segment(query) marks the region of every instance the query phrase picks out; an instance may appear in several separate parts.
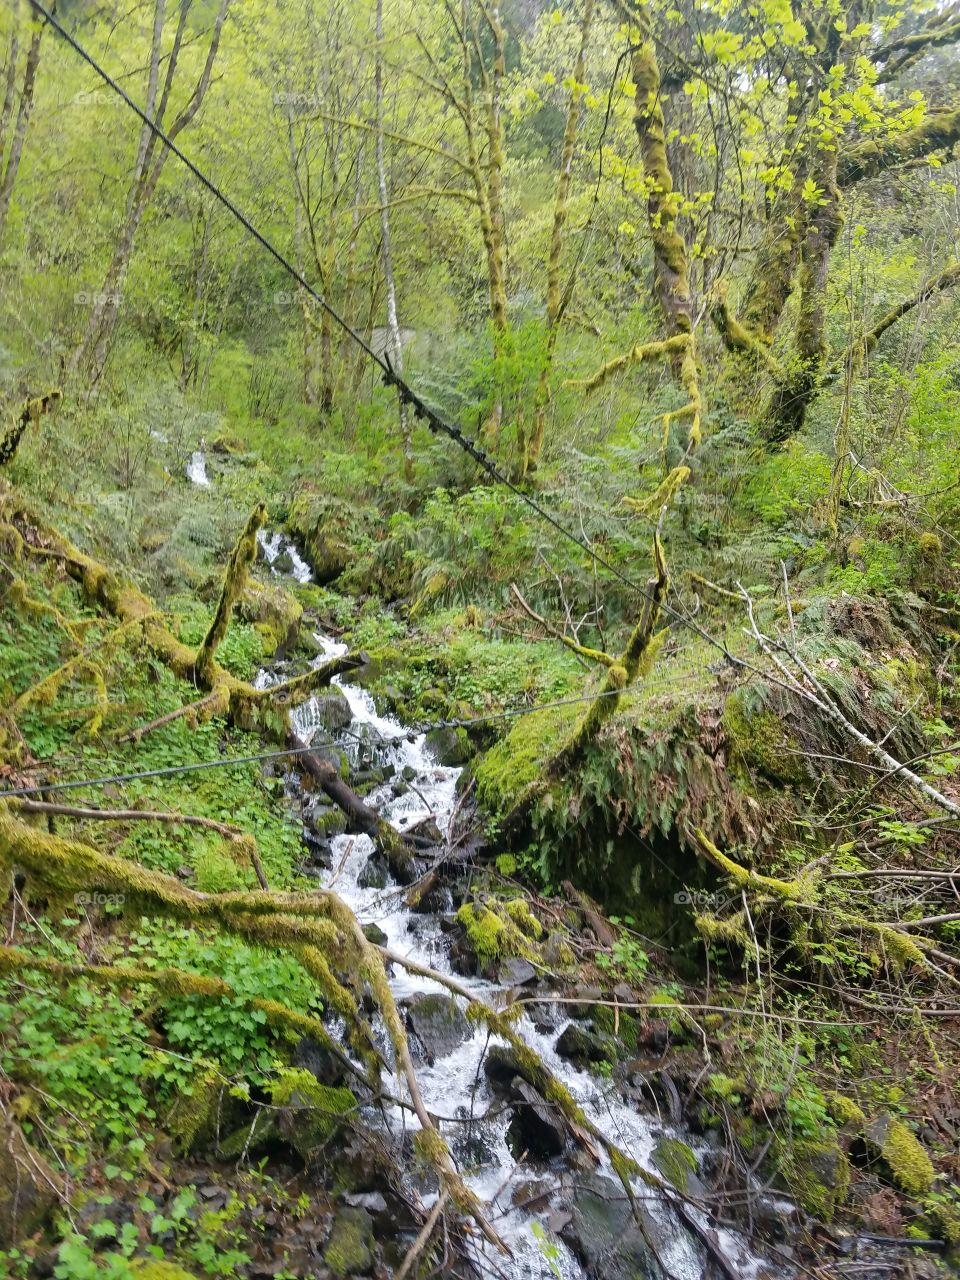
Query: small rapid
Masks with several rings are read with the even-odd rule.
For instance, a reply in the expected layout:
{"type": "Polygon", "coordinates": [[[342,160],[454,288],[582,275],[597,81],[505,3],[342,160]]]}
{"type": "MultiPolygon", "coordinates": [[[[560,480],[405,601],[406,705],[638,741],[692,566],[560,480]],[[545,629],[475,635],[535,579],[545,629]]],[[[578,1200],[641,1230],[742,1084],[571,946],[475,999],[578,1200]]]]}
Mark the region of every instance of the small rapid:
{"type": "MultiPolygon", "coordinates": [[[[509,1262],[477,1243],[478,1263],[507,1280],[582,1280],[589,1273],[555,1231],[567,1221],[574,1166],[561,1161],[519,1163],[507,1137],[511,1108],[493,1092],[482,1067],[494,1038],[479,1027],[432,1064],[418,1063],[417,1076],[427,1109],[434,1114],[468,1185],[489,1207],[490,1221],[514,1252],[509,1262]]],[[[401,833],[429,819],[445,837],[457,812],[459,768],[439,765],[423,735],[407,737],[408,728],[391,716],[380,714],[368,692],[341,676],[334,680],[349,705],[352,722],[334,737],[355,766],[373,753],[387,779],[364,798],[401,833]]],[[[372,882],[368,872],[375,845],[366,835],[340,834],[330,841],[330,866],[321,880],[349,905],[363,926],[375,925],[385,935],[389,949],[444,975],[454,976],[443,914],[411,910],[405,903],[405,890],[388,879],[372,882]]],[[[515,1024],[519,1034],[564,1085],[596,1127],[645,1169],[655,1173],[654,1150],[663,1138],[680,1137],[696,1149],[695,1140],[629,1105],[613,1082],[576,1068],[556,1052],[556,1042],[569,1020],[532,1003],[515,1024]]],[[[758,1279],[771,1273],[737,1233],[711,1227],[696,1208],[685,1211],[703,1230],[695,1233],[664,1197],[653,1195],[638,1181],[649,1238],[655,1238],[658,1269],[648,1280],[700,1280],[711,1267],[701,1235],[706,1232],[735,1275],[758,1279]]],[[[283,563],[298,582],[310,581],[309,567],[283,534],[260,535],[264,558],[273,571],[283,563]]],[[[401,1009],[422,994],[449,994],[439,982],[392,965],[390,986],[401,1009]]],[[[329,744],[320,698],[313,697],[291,711],[295,732],[307,745],[319,738],[329,744]]],[[[456,974],[456,981],[475,998],[499,1008],[520,993],[489,979],[456,974]]],[[[397,1107],[383,1117],[395,1136],[417,1129],[417,1121],[397,1107]]],[[[348,646],[319,631],[317,664],[347,652],[348,646]]],[[[262,686],[283,678],[282,672],[266,669],[257,678],[262,686]]],[[[618,1183],[606,1157],[597,1172],[618,1183]]]]}

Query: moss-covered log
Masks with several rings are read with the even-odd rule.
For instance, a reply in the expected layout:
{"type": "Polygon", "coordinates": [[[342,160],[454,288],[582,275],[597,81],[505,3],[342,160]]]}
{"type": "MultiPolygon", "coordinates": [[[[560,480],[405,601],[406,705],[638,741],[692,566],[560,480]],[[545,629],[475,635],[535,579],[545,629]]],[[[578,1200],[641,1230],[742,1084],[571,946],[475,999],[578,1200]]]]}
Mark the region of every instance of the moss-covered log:
{"type": "Polygon", "coordinates": [[[28,425],[39,425],[41,416],[51,411],[62,400],[62,390],[54,389],[41,396],[28,400],[15,424],[4,437],[0,438],[0,467],[8,464],[13,458],[28,425]]]}

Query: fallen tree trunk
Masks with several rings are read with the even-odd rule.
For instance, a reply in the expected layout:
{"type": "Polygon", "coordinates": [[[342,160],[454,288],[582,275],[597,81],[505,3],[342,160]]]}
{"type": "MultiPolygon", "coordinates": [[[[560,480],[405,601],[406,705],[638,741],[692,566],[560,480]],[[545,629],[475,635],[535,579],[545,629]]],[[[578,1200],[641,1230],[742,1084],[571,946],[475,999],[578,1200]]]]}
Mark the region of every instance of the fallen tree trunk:
{"type": "Polygon", "coordinates": [[[290,746],[297,751],[300,765],[309,776],[346,816],[353,831],[369,836],[387,859],[397,879],[403,883],[409,883],[413,878],[413,851],[401,834],[364,802],[348,785],[331,762],[312,751],[291,731],[288,736],[290,746]]]}

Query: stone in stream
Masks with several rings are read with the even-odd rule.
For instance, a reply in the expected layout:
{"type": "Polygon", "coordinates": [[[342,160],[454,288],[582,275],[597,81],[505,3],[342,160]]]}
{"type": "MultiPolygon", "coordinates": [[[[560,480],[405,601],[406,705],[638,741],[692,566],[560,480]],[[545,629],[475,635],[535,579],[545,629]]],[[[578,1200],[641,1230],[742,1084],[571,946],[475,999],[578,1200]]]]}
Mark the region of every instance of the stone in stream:
{"type": "Polygon", "coordinates": [[[549,1159],[562,1153],[566,1145],[567,1131],[563,1119],[532,1085],[518,1076],[511,1083],[510,1090],[513,1107],[513,1114],[507,1130],[507,1139],[517,1159],[525,1152],[534,1158],[549,1159]]]}
{"type": "Polygon", "coordinates": [[[411,1035],[411,1045],[428,1065],[448,1056],[471,1035],[471,1026],[453,997],[441,994],[424,993],[413,997],[406,1009],[406,1022],[411,1035]]]}
{"type": "Polygon", "coordinates": [[[534,966],[528,961],[522,958],[513,957],[501,961],[498,970],[499,981],[504,985],[513,988],[527,985],[536,981],[538,975],[534,966]]]}
{"type": "MultiPolygon", "coordinates": [[[[678,1225],[655,1219],[639,1201],[636,1205],[638,1222],[622,1185],[612,1179],[597,1173],[579,1173],[572,1188],[571,1218],[559,1234],[581,1261],[589,1280],[666,1280],[670,1273],[659,1260],[667,1256],[675,1245],[678,1225]]],[[[703,1274],[702,1266],[695,1274],[703,1274]]]]}
{"type": "Polygon", "coordinates": [[[461,728],[437,728],[426,733],[426,745],[441,765],[450,767],[463,765],[473,754],[473,749],[466,731],[461,728]]]}
{"type": "Polygon", "coordinates": [[[373,853],[359,873],[357,879],[358,887],[366,889],[384,889],[389,881],[389,870],[386,860],[378,853],[373,853]]]}
{"type": "Polygon", "coordinates": [[[616,1042],[613,1037],[589,1030],[571,1021],[556,1041],[555,1050],[559,1056],[571,1062],[578,1068],[585,1068],[592,1064],[603,1062],[615,1063],[617,1059],[616,1042]]]}

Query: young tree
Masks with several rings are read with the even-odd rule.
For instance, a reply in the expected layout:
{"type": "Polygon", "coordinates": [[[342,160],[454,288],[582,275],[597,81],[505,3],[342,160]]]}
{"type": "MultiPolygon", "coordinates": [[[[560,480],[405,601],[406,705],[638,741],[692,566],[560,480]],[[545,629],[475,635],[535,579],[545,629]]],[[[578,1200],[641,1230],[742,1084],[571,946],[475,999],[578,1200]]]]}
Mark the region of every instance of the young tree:
{"type": "MultiPolygon", "coordinates": [[[[146,122],[141,127],[137,151],[119,233],[105,278],[90,314],[83,336],[70,361],[71,371],[83,372],[94,386],[102,376],[114,334],[120,302],[140,225],[155,193],[169,153],[146,122]]],[[[230,0],[220,0],[208,41],[206,55],[201,72],[181,109],[174,113],[173,100],[193,0],[181,0],[176,25],[167,49],[167,0],[154,0],[153,23],[148,62],[144,111],[151,121],[174,141],[194,120],[208,91],[230,0]]]]}

